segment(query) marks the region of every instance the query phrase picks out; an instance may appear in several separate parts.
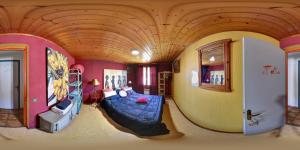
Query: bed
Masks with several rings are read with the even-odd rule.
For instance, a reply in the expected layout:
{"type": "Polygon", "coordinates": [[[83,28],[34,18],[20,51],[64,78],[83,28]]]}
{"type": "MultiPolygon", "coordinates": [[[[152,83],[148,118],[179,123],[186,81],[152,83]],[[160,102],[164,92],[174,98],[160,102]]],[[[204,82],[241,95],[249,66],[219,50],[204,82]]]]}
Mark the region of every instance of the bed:
{"type": "Polygon", "coordinates": [[[120,125],[124,127],[129,129],[134,132],[139,136],[153,136],[167,134],[169,133],[169,131],[164,123],[162,123],[162,115],[163,111],[164,97],[155,95],[146,95],[137,93],[132,90],[130,90],[127,97],[121,97],[118,95],[108,97],[101,101],[101,106],[106,112],[110,118],[120,125]],[[145,97],[148,99],[148,103],[142,104],[136,103],[136,99],[140,97],[145,97]]]}

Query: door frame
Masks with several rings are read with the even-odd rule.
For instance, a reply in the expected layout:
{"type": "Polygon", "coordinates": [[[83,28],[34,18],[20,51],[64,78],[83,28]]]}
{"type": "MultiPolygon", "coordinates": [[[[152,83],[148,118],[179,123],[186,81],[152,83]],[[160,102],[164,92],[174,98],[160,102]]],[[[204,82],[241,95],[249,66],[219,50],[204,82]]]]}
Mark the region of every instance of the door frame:
{"type": "MultiPolygon", "coordinates": [[[[286,70],[285,74],[286,78],[285,84],[286,90],[286,100],[285,104],[286,102],[285,108],[286,106],[285,110],[286,108],[286,116],[287,120],[286,118],[286,124],[288,120],[288,77],[289,73],[288,66],[288,56],[291,52],[292,53],[300,52],[300,49],[297,48],[295,49],[284,50],[285,52],[285,64],[286,70]]],[[[298,105],[299,107],[299,104],[298,105]]]]}
{"type": "Polygon", "coordinates": [[[24,103],[23,114],[23,125],[27,128],[29,128],[29,107],[29,99],[28,95],[29,91],[28,84],[29,79],[28,77],[29,71],[28,62],[29,50],[29,46],[26,44],[8,43],[4,43],[6,44],[0,44],[0,51],[22,51],[23,53],[23,90],[24,95],[23,99],[24,103]]]}
{"type": "MultiPolygon", "coordinates": [[[[20,74],[20,60],[0,60],[0,64],[2,62],[17,62],[18,64],[18,86],[20,86],[21,77],[20,76],[21,72],[20,74]]],[[[19,87],[18,89],[18,109],[22,108],[21,107],[21,103],[20,105],[21,102],[21,99],[20,94],[21,96],[21,91],[19,87]]]]}

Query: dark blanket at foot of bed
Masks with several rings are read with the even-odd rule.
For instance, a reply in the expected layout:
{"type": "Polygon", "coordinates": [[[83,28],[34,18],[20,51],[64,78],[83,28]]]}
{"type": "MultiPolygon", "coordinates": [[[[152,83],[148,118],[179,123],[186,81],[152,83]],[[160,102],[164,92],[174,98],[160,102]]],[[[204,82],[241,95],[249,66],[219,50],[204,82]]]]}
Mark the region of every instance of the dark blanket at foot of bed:
{"type": "Polygon", "coordinates": [[[112,119],[117,123],[129,129],[134,132],[139,136],[153,136],[167,134],[169,133],[169,131],[164,123],[162,123],[162,118],[164,99],[162,96],[151,95],[147,95],[139,94],[134,92],[134,93],[127,97],[123,98],[119,96],[113,96],[105,99],[101,101],[101,106],[112,119]],[[144,104],[136,103],[136,99],[139,97],[147,97],[148,103],[144,104]]]}

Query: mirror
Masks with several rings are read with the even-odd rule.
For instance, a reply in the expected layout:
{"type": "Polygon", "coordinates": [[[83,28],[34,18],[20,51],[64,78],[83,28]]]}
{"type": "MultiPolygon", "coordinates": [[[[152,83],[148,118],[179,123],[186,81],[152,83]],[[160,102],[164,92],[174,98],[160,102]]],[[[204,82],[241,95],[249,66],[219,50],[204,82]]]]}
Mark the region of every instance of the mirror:
{"type": "Polygon", "coordinates": [[[231,91],[230,86],[231,85],[230,80],[230,45],[231,39],[226,39],[224,40],[216,41],[203,46],[198,49],[199,53],[199,86],[202,88],[211,90],[222,91],[231,91]]]}

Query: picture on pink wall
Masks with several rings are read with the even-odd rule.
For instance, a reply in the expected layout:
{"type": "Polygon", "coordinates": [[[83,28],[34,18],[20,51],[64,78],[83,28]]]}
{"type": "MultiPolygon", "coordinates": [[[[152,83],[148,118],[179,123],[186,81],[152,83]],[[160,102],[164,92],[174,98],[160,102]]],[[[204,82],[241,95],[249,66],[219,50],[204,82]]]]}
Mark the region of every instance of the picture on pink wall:
{"type": "Polygon", "coordinates": [[[123,87],[127,86],[127,71],[125,70],[120,70],[108,69],[104,69],[104,88],[107,89],[113,89],[113,90],[123,87]]]}
{"type": "Polygon", "coordinates": [[[47,68],[47,105],[50,106],[56,103],[57,101],[62,100],[67,96],[68,90],[68,74],[69,76],[68,67],[68,59],[62,54],[57,51],[53,50],[50,48],[46,48],[47,68]]]}

